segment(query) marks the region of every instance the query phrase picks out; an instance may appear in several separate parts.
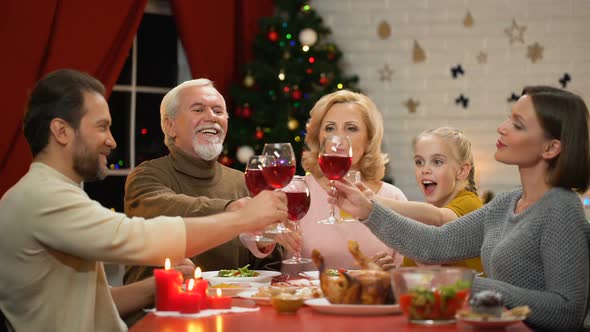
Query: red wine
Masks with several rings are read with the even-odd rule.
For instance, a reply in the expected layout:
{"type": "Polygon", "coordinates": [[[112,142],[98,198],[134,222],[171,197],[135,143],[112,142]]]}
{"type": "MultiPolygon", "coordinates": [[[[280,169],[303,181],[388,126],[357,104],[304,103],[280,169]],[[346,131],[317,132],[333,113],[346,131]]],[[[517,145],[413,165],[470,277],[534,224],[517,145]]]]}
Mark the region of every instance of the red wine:
{"type": "Polygon", "coordinates": [[[337,155],[320,155],[319,160],[319,165],[322,171],[327,178],[331,180],[335,180],[343,178],[347,173],[351,165],[352,161],[352,157],[337,155]]]}
{"type": "Polygon", "coordinates": [[[274,188],[267,184],[263,174],[262,170],[256,169],[250,169],[245,171],[245,179],[246,185],[252,197],[258,195],[261,191],[266,190],[274,190],[274,188]]]}
{"type": "Polygon", "coordinates": [[[262,171],[265,179],[269,185],[274,188],[279,189],[284,187],[290,183],[295,173],[295,166],[272,166],[270,167],[264,167],[262,171]]]}
{"type": "Polygon", "coordinates": [[[288,219],[292,221],[298,221],[305,216],[309,209],[310,203],[310,197],[309,193],[303,192],[286,192],[287,197],[288,201],[288,219]]]}

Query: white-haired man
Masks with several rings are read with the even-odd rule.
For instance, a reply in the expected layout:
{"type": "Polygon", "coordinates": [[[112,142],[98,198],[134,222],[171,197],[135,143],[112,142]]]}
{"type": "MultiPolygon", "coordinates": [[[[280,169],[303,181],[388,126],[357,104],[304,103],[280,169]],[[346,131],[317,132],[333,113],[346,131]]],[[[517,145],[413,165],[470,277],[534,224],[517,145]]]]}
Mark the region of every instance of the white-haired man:
{"type": "MultiPolygon", "coordinates": [[[[125,199],[125,211],[128,215],[146,217],[158,215],[181,216],[204,216],[216,213],[238,209],[242,206],[249,195],[242,172],[226,167],[218,162],[217,158],[222,151],[228,125],[228,115],[224,99],[209,79],[196,79],[182,83],[167,93],[163,99],[160,107],[161,125],[165,141],[170,153],[166,156],[142,163],[127,177],[125,199]]],[[[280,254],[274,245],[263,248],[249,246],[250,250],[245,247],[237,237],[230,241],[191,258],[195,264],[205,271],[240,267],[248,263],[253,268],[262,268],[269,264],[280,262],[280,254]]],[[[134,266],[126,268],[125,283],[137,281],[151,275],[151,268],[134,266]]]]}

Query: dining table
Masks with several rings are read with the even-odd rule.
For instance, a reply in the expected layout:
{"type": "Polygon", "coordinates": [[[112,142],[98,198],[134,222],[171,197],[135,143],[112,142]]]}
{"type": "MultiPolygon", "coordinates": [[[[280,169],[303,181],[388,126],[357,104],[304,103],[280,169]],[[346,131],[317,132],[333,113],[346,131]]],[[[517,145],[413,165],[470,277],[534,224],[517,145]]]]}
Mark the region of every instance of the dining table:
{"type": "MultiPolygon", "coordinates": [[[[201,318],[159,316],[152,311],[130,328],[129,332],[202,332],[247,331],[263,332],[278,331],[282,332],[317,331],[357,332],[372,331],[419,331],[442,332],[465,331],[478,331],[483,330],[461,322],[442,325],[430,326],[410,324],[401,313],[382,315],[340,315],[320,313],[307,306],[302,307],[295,314],[281,314],[270,306],[260,305],[258,311],[220,314],[201,318]]],[[[487,329],[483,331],[499,331],[518,332],[533,331],[520,321],[509,326],[499,329],[487,329]]],[[[258,306],[253,300],[240,298],[232,298],[232,306],[254,308],[258,306]]]]}

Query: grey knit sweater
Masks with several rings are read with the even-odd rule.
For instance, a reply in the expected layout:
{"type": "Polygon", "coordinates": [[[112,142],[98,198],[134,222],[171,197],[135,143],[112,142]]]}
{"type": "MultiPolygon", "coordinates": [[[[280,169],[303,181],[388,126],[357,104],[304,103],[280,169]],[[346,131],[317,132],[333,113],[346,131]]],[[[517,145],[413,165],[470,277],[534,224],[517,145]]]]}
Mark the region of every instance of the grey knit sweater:
{"type": "Polygon", "coordinates": [[[522,195],[522,188],[499,195],[484,207],[441,227],[429,226],[402,216],[376,203],[365,224],[378,238],[404,255],[422,262],[434,264],[481,256],[487,278],[475,278],[473,286],[473,293],[483,290],[495,290],[502,294],[508,308],[526,304],[531,307],[532,312],[526,322],[537,329],[564,330],[573,331],[582,325],[588,296],[589,278],[589,255],[588,240],[590,225],[586,220],[580,200],[572,191],[561,188],[553,188],[540,199],[520,214],[513,213],[517,202],[522,195]]]}

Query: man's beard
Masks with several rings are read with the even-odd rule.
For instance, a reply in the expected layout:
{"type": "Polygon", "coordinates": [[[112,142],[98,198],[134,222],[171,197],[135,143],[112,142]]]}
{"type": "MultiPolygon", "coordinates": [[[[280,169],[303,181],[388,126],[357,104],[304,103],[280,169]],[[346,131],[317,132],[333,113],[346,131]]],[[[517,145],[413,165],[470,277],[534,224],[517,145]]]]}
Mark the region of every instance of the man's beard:
{"type": "Polygon", "coordinates": [[[79,143],[76,148],[74,155],[73,166],[75,171],[81,176],[84,181],[91,181],[100,180],[104,179],[107,175],[107,171],[106,167],[102,167],[100,164],[99,154],[94,154],[90,152],[85,144],[81,144],[82,142],[80,137],[79,143]]]}
{"type": "Polygon", "coordinates": [[[193,148],[196,154],[201,158],[208,161],[215,159],[220,155],[223,149],[223,139],[218,136],[212,137],[207,139],[208,143],[203,143],[199,142],[198,137],[198,132],[206,127],[208,128],[213,127],[217,129],[220,133],[220,137],[224,137],[225,133],[221,126],[215,124],[212,126],[202,126],[197,129],[192,141],[193,148]]]}

